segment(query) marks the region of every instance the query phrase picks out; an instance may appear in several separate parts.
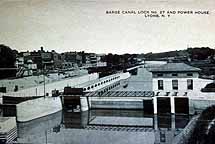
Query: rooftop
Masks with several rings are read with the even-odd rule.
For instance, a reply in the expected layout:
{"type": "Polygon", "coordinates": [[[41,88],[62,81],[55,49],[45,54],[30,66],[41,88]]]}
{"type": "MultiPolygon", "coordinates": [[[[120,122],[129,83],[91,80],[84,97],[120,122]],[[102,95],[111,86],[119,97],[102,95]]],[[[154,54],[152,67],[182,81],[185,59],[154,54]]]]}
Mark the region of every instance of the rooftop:
{"type": "Polygon", "coordinates": [[[199,72],[201,69],[188,65],[184,63],[169,63],[165,64],[150,70],[152,72],[199,72]]]}

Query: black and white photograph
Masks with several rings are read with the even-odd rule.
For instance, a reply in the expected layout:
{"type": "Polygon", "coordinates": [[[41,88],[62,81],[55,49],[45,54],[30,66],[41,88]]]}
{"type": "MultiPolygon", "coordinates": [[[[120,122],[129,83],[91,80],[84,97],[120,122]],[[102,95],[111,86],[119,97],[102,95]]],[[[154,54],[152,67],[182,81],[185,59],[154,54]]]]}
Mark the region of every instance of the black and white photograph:
{"type": "Polygon", "coordinates": [[[0,0],[0,144],[215,144],[215,0],[209,0],[0,0]]]}

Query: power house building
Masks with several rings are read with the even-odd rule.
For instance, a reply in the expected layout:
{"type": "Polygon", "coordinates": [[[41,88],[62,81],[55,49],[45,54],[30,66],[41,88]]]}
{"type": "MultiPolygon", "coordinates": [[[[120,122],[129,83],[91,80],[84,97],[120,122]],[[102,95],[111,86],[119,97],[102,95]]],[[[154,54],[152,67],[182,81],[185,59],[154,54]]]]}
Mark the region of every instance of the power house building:
{"type": "Polygon", "coordinates": [[[154,106],[154,112],[155,114],[164,113],[189,113],[189,95],[193,95],[194,94],[202,88],[201,83],[199,80],[199,75],[200,69],[195,67],[190,66],[184,63],[167,63],[156,68],[149,70],[152,72],[152,76],[153,90],[155,93],[155,97],[153,98],[154,106]]]}

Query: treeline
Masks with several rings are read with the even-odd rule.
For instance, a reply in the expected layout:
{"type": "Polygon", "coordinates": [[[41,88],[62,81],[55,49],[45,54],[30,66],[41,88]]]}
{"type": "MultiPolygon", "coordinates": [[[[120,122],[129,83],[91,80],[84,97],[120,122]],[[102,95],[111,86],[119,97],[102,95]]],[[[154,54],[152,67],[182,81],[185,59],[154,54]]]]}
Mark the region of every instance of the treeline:
{"type": "Polygon", "coordinates": [[[109,53],[109,54],[102,57],[102,61],[107,62],[107,66],[117,66],[121,65],[127,67],[129,65],[136,64],[137,62],[137,54],[126,54],[122,55],[112,54],[109,53]]]}
{"type": "Polygon", "coordinates": [[[214,144],[215,140],[215,107],[214,105],[210,107],[209,107],[202,112],[198,119],[192,134],[189,140],[188,144],[214,144]]]}
{"type": "Polygon", "coordinates": [[[155,53],[148,53],[144,55],[144,58],[147,60],[158,60],[167,58],[172,57],[183,56],[187,56],[188,53],[184,50],[180,50],[182,51],[171,51],[167,52],[155,53]]]}
{"type": "Polygon", "coordinates": [[[11,49],[11,48],[2,44],[0,44],[0,79],[10,77],[15,77],[16,75],[16,70],[12,68],[15,68],[16,55],[16,51],[11,49]]]}
{"type": "Polygon", "coordinates": [[[207,47],[203,47],[201,48],[188,48],[187,51],[189,55],[192,60],[205,60],[209,58],[209,59],[213,57],[215,54],[215,49],[214,49],[207,47]]]}
{"type": "Polygon", "coordinates": [[[185,58],[190,58],[192,60],[205,60],[209,58],[212,58],[215,54],[215,50],[211,48],[207,47],[195,47],[193,48],[189,48],[185,50],[179,50],[166,52],[158,53],[150,53],[144,54],[144,57],[149,60],[156,60],[163,59],[171,57],[182,58],[182,59],[185,58]]]}

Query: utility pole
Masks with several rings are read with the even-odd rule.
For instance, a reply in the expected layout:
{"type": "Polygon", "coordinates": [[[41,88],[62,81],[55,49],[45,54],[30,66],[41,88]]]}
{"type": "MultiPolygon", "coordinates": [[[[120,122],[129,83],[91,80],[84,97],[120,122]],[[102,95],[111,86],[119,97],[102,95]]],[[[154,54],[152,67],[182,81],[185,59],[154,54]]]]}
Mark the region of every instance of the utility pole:
{"type": "Polygon", "coordinates": [[[45,64],[43,62],[44,66],[43,69],[43,73],[44,85],[44,99],[46,95],[45,86],[45,64]]]}
{"type": "Polygon", "coordinates": [[[45,83],[46,83],[45,80],[45,71],[46,67],[43,57],[44,53],[43,46],[41,48],[41,54],[40,52],[42,61],[43,74],[44,88],[44,99],[46,96],[45,83]]]}
{"type": "Polygon", "coordinates": [[[48,141],[47,134],[47,129],[45,132],[46,142],[46,144],[47,144],[47,139],[48,141]]]}

